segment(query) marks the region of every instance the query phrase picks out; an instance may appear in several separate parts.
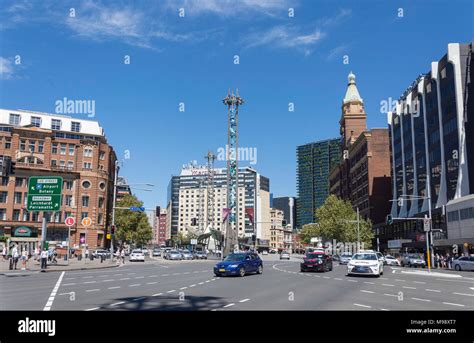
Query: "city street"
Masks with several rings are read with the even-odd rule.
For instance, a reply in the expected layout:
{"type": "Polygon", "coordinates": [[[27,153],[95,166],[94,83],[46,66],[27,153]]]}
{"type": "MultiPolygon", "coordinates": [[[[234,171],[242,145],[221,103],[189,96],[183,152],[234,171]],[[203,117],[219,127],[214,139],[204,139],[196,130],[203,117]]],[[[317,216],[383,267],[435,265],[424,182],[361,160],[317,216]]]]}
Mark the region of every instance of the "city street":
{"type": "Polygon", "coordinates": [[[290,261],[280,261],[277,255],[263,256],[264,270],[263,275],[248,275],[244,277],[215,277],[212,271],[215,260],[169,261],[160,259],[149,259],[144,263],[127,263],[120,267],[100,270],[35,273],[13,276],[0,275],[0,301],[3,310],[81,310],[88,311],[111,310],[209,310],[214,311],[243,310],[433,310],[474,310],[474,272],[434,271],[428,276],[426,269],[417,269],[385,267],[384,275],[379,278],[346,276],[346,267],[334,262],[333,271],[325,273],[300,273],[299,258],[292,257],[290,261]]]}

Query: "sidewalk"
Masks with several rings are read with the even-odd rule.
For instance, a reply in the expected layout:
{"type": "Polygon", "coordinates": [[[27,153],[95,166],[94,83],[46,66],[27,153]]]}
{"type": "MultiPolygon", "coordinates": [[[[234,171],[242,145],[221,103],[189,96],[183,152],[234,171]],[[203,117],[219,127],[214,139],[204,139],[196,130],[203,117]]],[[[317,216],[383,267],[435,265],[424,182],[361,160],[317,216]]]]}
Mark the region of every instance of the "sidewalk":
{"type": "MultiPolygon", "coordinates": [[[[66,261],[61,260],[56,264],[48,264],[46,272],[61,271],[79,270],[90,269],[97,269],[117,267],[116,261],[112,262],[109,258],[102,263],[101,264],[100,259],[94,259],[94,261],[86,260],[88,261],[83,260],[79,261],[76,259],[71,259],[68,266],[66,261]]],[[[21,261],[18,261],[17,268],[16,270],[9,270],[9,261],[0,261],[0,275],[15,275],[36,273],[41,272],[40,263],[31,259],[27,263],[26,270],[21,270],[21,261]]]]}

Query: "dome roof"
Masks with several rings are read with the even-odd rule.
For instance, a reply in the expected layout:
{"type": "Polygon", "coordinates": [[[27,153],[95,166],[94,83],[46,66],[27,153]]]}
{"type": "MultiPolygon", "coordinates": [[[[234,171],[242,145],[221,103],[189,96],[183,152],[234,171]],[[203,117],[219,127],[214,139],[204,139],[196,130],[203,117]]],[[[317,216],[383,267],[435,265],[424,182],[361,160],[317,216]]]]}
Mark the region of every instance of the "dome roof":
{"type": "Polygon", "coordinates": [[[348,76],[348,87],[344,98],[343,101],[344,104],[352,102],[359,102],[363,103],[363,99],[361,98],[356,85],[356,76],[351,71],[348,76]]]}

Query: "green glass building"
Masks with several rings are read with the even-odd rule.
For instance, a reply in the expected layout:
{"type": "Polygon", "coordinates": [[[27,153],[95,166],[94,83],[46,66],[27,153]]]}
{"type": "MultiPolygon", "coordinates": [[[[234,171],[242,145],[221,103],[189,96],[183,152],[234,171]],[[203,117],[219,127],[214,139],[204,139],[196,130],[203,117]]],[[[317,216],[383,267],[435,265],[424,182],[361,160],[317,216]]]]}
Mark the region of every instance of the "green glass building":
{"type": "Polygon", "coordinates": [[[302,225],[315,222],[315,210],[321,206],[329,195],[329,175],[332,168],[339,163],[341,155],[339,139],[330,139],[302,145],[297,147],[297,192],[298,196],[297,217],[297,227],[301,229],[302,225]]]}

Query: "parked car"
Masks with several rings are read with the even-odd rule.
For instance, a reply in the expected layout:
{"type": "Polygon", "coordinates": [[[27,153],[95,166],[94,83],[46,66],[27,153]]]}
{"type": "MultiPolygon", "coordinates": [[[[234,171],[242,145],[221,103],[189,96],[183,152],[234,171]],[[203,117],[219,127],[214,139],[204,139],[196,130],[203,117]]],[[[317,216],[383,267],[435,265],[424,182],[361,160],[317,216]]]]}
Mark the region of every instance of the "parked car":
{"type": "Polygon", "coordinates": [[[193,255],[189,250],[181,250],[179,251],[181,255],[183,260],[192,260],[194,256],[193,255]]]}
{"type": "Polygon", "coordinates": [[[290,260],[290,254],[288,252],[284,251],[280,254],[280,260],[281,260],[285,259],[290,260]]]}
{"type": "Polygon", "coordinates": [[[268,255],[268,251],[267,250],[263,250],[262,253],[262,255],[268,255]]]}
{"type": "Polygon", "coordinates": [[[98,258],[102,256],[106,257],[104,258],[109,258],[111,257],[111,253],[109,251],[105,250],[102,250],[98,249],[100,250],[96,250],[91,254],[95,257],[93,258],[98,258]]]}
{"type": "Polygon", "coordinates": [[[132,251],[130,255],[130,261],[140,261],[145,262],[145,255],[144,255],[142,250],[140,249],[136,249],[132,251]]]}
{"type": "Polygon", "coordinates": [[[414,267],[423,267],[423,269],[426,265],[424,258],[420,254],[416,253],[410,253],[402,255],[401,265],[403,266],[414,267]]]}
{"type": "Polygon", "coordinates": [[[314,252],[310,253],[307,253],[304,258],[302,263],[300,265],[300,272],[313,271],[323,271],[321,272],[331,271],[333,268],[332,258],[328,255],[323,252],[314,252]]]}
{"type": "Polygon", "coordinates": [[[269,253],[272,254],[276,254],[279,252],[275,249],[270,249],[269,253]]]}
{"type": "Polygon", "coordinates": [[[194,259],[207,259],[207,253],[204,251],[195,251],[194,254],[194,259]]]}
{"type": "MultiPolygon", "coordinates": [[[[382,262],[385,266],[386,263],[385,258],[383,254],[379,252],[376,252],[376,254],[379,260],[382,261],[382,262]]],[[[372,252],[374,251],[369,251],[372,252]]]]}
{"type": "Polygon", "coordinates": [[[453,261],[453,267],[456,271],[469,270],[474,271],[474,256],[462,256],[453,261]]]}
{"type": "Polygon", "coordinates": [[[152,253],[152,256],[157,257],[161,256],[161,250],[159,249],[154,249],[152,253]]]}
{"type": "Polygon", "coordinates": [[[180,252],[176,250],[169,250],[166,255],[166,259],[171,260],[182,260],[182,256],[180,252]]]}
{"type": "Polygon", "coordinates": [[[222,276],[237,275],[243,277],[248,273],[252,273],[263,274],[263,263],[258,254],[248,252],[246,253],[233,253],[226,256],[224,260],[217,263],[214,267],[214,274],[217,276],[222,276]]]}
{"type": "Polygon", "coordinates": [[[400,266],[400,261],[396,258],[395,257],[390,255],[386,255],[385,258],[384,264],[386,265],[393,266],[400,266]]]}
{"type": "Polygon", "coordinates": [[[350,261],[347,265],[347,275],[353,275],[357,274],[372,275],[379,277],[383,274],[383,261],[379,259],[376,253],[372,252],[360,252],[353,255],[350,261]]]}
{"type": "Polygon", "coordinates": [[[347,265],[350,261],[353,255],[354,254],[350,253],[345,252],[340,255],[339,263],[342,265],[347,265]]]}

